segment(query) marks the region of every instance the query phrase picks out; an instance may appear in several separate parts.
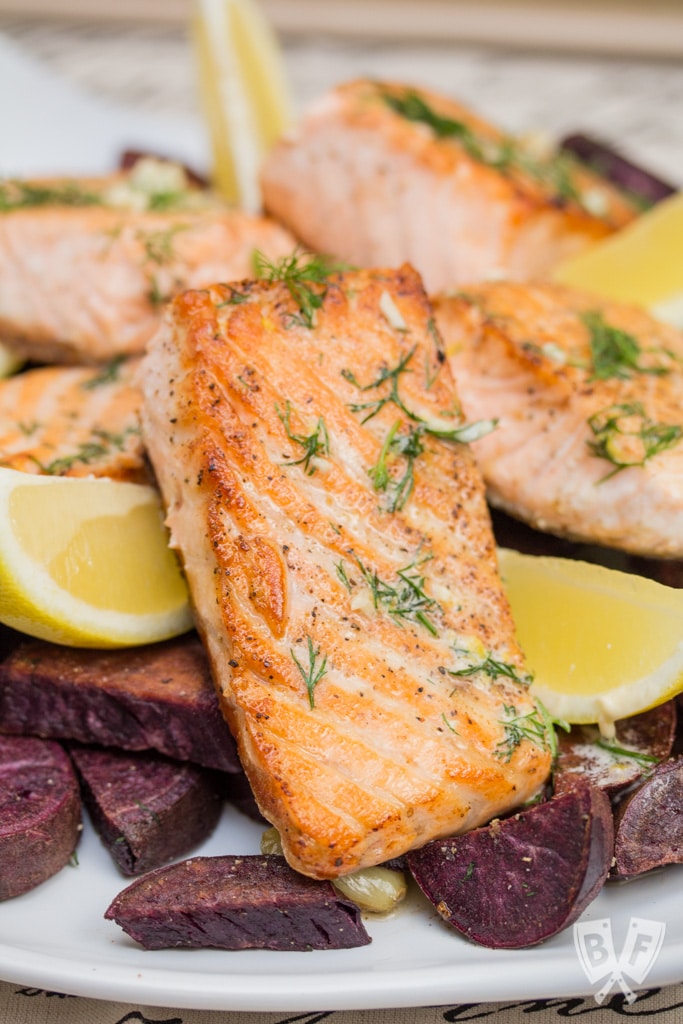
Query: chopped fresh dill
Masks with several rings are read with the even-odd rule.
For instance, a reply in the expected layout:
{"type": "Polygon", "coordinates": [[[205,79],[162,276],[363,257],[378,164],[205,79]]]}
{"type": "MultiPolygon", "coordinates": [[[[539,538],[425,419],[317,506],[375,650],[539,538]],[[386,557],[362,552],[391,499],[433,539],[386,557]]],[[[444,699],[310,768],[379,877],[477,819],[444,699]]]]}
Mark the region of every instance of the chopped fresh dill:
{"type": "Polygon", "coordinates": [[[398,392],[398,382],[401,375],[406,372],[412,372],[407,367],[415,352],[417,346],[413,346],[399,361],[394,368],[382,367],[377,377],[368,384],[361,385],[351,371],[344,368],[341,372],[343,377],[362,392],[373,391],[389,381],[390,385],[388,394],[376,400],[364,403],[351,403],[349,407],[354,412],[361,412],[365,414],[360,422],[365,423],[378,414],[385,405],[392,403],[398,407],[411,420],[416,421],[420,419],[405,406],[398,392]]]}
{"type": "Polygon", "coordinates": [[[614,404],[589,417],[588,424],[594,436],[594,440],[588,439],[586,443],[593,454],[611,463],[615,467],[597,482],[602,483],[628,467],[644,466],[646,462],[657,454],[676,445],[683,435],[683,427],[678,424],[668,424],[655,422],[647,416],[640,402],[614,404]]]}
{"type": "Polygon", "coordinates": [[[292,431],[290,422],[291,410],[290,402],[286,400],[284,413],[276,403],[275,407],[277,414],[283,425],[289,440],[301,446],[304,450],[303,455],[298,459],[291,459],[287,460],[288,465],[302,465],[307,475],[313,475],[317,467],[311,462],[317,457],[329,456],[330,448],[329,436],[322,416],[318,418],[315,428],[309,435],[297,434],[292,431]]]}
{"type": "Polygon", "coordinates": [[[595,310],[582,313],[580,318],[589,333],[592,371],[591,380],[627,379],[635,373],[658,375],[669,373],[674,357],[672,353],[664,349],[649,350],[655,357],[655,362],[649,365],[641,362],[644,352],[637,338],[633,335],[608,323],[600,312],[595,310]],[[661,360],[669,361],[667,365],[661,360]]]}
{"type": "Polygon", "coordinates": [[[119,380],[121,367],[125,361],[124,355],[117,355],[106,364],[102,368],[99,374],[82,383],[81,387],[85,390],[93,390],[102,385],[115,382],[119,380]]]}
{"type": "Polygon", "coordinates": [[[505,174],[524,171],[563,201],[572,200],[586,206],[588,200],[574,182],[574,174],[578,165],[568,154],[554,153],[545,158],[535,157],[524,144],[510,136],[490,137],[476,131],[463,121],[443,116],[434,111],[419,93],[413,90],[408,90],[399,96],[384,90],[381,97],[389,107],[407,120],[428,126],[437,138],[457,141],[471,158],[505,174]]]}
{"type": "Polygon", "coordinates": [[[607,739],[600,737],[595,741],[597,746],[609,752],[617,758],[626,758],[634,760],[643,767],[650,766],[659,762],[661,758],[641,752],[625,748],[607,739]]]}
{"type": "Polygon", "coordinates": [[[99,440],[81,442],[73,454],[59,457],[48,463],[41,463],[36,457],[31,457],[45,475],[60,475],[68,471],[76,463],[87,465],[116,451],[123,451],[128,437],[132,435],[139,435],[140,427],[130,427],[118,435],[104,430],[93,430],[93,436],[99,440]]]}
{"type": "Polygon", "coordinates": [[[465,874],[463,878],[464,881],[468,881],[472,878],[474,871],[475,864],[474,861],[470,861],[467,866],[465,874]]]}
{"type": "Polygon", "coordinates": [[[368,471],[376,491],[387,492],[388,501],[386,506],[388,511],[395,512],[403,508],[411,494],[414,486],[414,462],[425,450],[421,439],[423,432],[420,427],[409,424],[407,433],[399,433],[401,421],[397,420],[386,435],[377,463],[368,471]],[[406,458],[405,468],[402,477],[393,477],[389,471],[389,459],[393,456],[406,458]]]}
{"type": "Polygon", "coordinates": [[[293,649],[290,649],[290,654],[300,673],[305,683],[309,700],[310,708],[313,709],[315,705],[314,700],[314,689],[326,673],[327,669],[327,655],[324,656],[320,664],[316,665],[318,657],[320,656],[320,648],[315,649],[311,636],[307,634],[308,657],[309,665],[306,669],[298,659],[293,649]]]}
{"type": "Polygon", "coordinates": [[[216,308],[221,308],[230,305],[236,305],[243,304],[249,301],[249,294],[242,292],[229,285],[230,297],[222,302],[216,304],[216,308]]]}
{"type": "Polygon", "coordinates": [[[79,183],[71,181],[52,185],[45,185],[12,180],[0,182],[0,212],[7,212],[15,209],[51,205],[58,205],[76,207],[103,205],[102,197],[96,193],[84,189],[79,183]]]}
{"type": "Polygon", "coordinates": [[[137,237],[142,243],[146,261],[161,266],[168,265],[175,257],[173,245],[175,235],[188,228],[186,224],[176,224],[162,230],[145,232],[141,230],[137,232],[137,237]]]}
{"type": "Polygon", "coordinates": [[[459,735],[457,731],[449,720],[443,711],[441,717],[444,723],[453,734],[459,735]]]}
{"type": "MultiPolygon", "coordinates": [[[[356,556],[355,561],[365,582],[370,589],[375,609],[383,608],[395,622],[412,621],[420,624],[434,636],[439,635],[431,617],[441,611],[441,607],[435,599],[428,596],[424,589],[425,577],[419,572],[419,568],[431,556],[427,556],[413,562],[396,571],[397,584],[392,584],[382,579],[376,571],[372,571],[356,556]]],[[[352,586],[342,562],[337,567],[338,576],[350,592],[352,586]]]]}
{"type": "Polygon", "coordinates": [[[555,725],[569,731],[569,724],[561,720],[554,720],[540,700],[536,700],[537,707],[524,715],[518,715],[514,705],[503,704],[503,708],[507,717],[498,722],[504,727],[504,739],[497,744],[494,752],[495,756],[508,763],[521,742],[527,740],[544,750],[549,750],[553,761],[557,758],[558,749],[555,725]]]}
{"type": "Polygon", "coordinates": [[[297,250],[273,264],[263,253],[257,251],[254,255],[254,263],[257,276],[270,282],[280,281],[285,284],[299,310],[299,315],[290,315],[289,322],[311,329],[315,326],[317,310],[322,307],[327,290],[328,278],[334,273],[346,269],[344,265],[334,262],[324,255],[315,255],[297,250]]]}
{"type": "MultiPolygon", "coordinates": [[[[489,652],[483,659],[459,670],[447,669],[448,674],[455,677],[469,677],[482,672],[492,680],[502,676],[509,678],[521,686],[528,687],[533,679],[528,673],[520,674],[512,664],[494,658],[489,652]]],[[[464,653],[460,650],[455,648],[456,653],[464,653]]]]}

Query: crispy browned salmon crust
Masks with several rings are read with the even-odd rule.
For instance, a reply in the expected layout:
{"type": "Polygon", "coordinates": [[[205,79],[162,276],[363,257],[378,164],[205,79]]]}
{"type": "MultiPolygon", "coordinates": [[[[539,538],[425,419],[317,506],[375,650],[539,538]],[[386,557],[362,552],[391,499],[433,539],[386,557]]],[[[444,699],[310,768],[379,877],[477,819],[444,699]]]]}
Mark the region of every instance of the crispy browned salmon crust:
{"type": "Polygon", "coordinates": [[[498,429],[475,444],[491,502],[542,531],[622,549],[638,555],[683,558],[683,333],[655,320],[644,311],[559,286],[498,283],[471,286],[458,294],[434,299],[436,315],[466,414],[472,417],[498,416],[498,429]]]}
{"type": "Polygon", "coordinates": [[[136,482],[151,482],[151,477],[142,442],[139,419],[141,395],[134,379],[140,360],[113,361],[107,367],[44,367],[27,370],[0,382],[0,466],[31,473],[40,473],[58,476],[96,476],[136,482]]]}
{"type": "MultiPolygon", "coordinates": [[[[193,209],[137,210],[99,204],[79,205],[55,201],[0,210],[0,339],[33,361],[85,364],[103,362],[115,356],[140,353],[158,326],[164,302],[179,291],[217,281],[227,282],[253,274],[253,252],[258,249],[274,260],[292,250],[292,236],[273,221],[214,204],[193,209]]],[[[63,183],[60,190],[68,198],[77,184],[63,183]]],[[[52,183],[52,189],[59,196],[59,183],[52,183]]]]}
{"type": "Polygon", "coordinates": [[[567,157],[536,155],[528,143],[511,138],[461,104],[437,93],[398,84],[359,80],[340,85],[312,106],[295,130],[274,146],[261,174],[265,208],[311,248],[363,266],[396,266],[406,259],[420,271],[429,292],[495,276],[523,280],[547,275],[552,266],[634,218],[635,211],[613,187],[567,157]]]}
{"type": "Polygon", "coordinates": [[[468,829],[514,807],[539,789],[548,772],[549,754],[499,577],[481,479],[466,444],[436,436],[461,427],[460,411],[419,277],[408,269],[340,274],[298,290],[278,280],[189,292],[174,301],[143,363],[144,435],[166,504],[173,544],[182,556],[197,616],[223,704],[258,803],[280,832],[291,865],[314,877],[332,877],[393,857],[432,838],[468,829]]]}

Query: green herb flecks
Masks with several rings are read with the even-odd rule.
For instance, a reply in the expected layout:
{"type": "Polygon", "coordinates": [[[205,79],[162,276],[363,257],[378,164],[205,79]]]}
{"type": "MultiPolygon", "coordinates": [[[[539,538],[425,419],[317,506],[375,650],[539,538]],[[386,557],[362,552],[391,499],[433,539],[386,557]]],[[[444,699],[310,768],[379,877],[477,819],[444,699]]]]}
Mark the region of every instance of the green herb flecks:
{"type": "MultiPolygon", "coordinates": [[[[391,583],[381,578],[377,572],[370,570],[358,557],[354,559],[364,581],[371,591],[374,608],[386,611],[395,622],[412,621],[421,625],[435,637],[439,634],[432,620],[433,616],[441,611],[441,607],[436,600],[428,596],[424,589],[425,577],[418,569],[429,559],[429,555],[416,560],[396,571],[397,583],[391,583]]],[[[338,575],[348,590],[352,591],[352,583],[342,562],[336,566],[338,575]]]]}
{"type": "Polygon", "coordinates": [[[68,472],[76,463],[87,465],[112,454],[124,450],[128,437],[140,435],[139,427],[129,427],[124,432],[117,434],[102,430],[93,430],[93,437],[98,439],[81,443],[73,454],[59,457],[48,463],[42,463],[33,456],[33,460],[44,474],[58,476],[68,472]]]}
{"type": "Polygon", "coordinates": [[[519,715],[514,705],[503,704],[503,709],[506,717],[498,722],[504,728],[504,738],[497,745],[494,752],[495,756],[504,761],[509,762],[520,744],[526,740],[544,750],[550,751],[553,762],[556,758],[558,749],[555,725],[567,731],[571,730],[569,724],[561,720],[553,719],[543,704],[537,699],[537,707],[524,715],[519,715]]]}
{"type": "Polygon", "coordinates": [[[302,677],[306,686],[311,710],[315,707],[314,696],[315,688],[326,673],[327,669],[327,654],[323,657],[321,662],[318,665],[318,659],[321,653],[320,648],[316,649],[310,635],[307,635],[308,659],[308,667],[304,668],[292,648],[290,654],[302,677]]]}
{"type": "Polygon", "coordinates": [[[104,204],[100,194],[86,190],[76,182],[68,182],[52,185],[42,185],[11,180],[0,183],[0,213],[22,208],[57,205],[73,207],[82,207],[104,204]]]}
{"type": "Polygon", "coordinates": [[[270,282],[280,281],[284,283],[300,312],[289,316],[288,321],[291,326],[295,324],[311,329],[315,326],[317,312],[323,305],[327,289],[328,278],[334,273],[345,269],[344,265],[335,263],[326,256],[306,254],[298,250],[273,264],[260,252],[254,253],[254,263],[257,276],[270,282]]]}
{"type": "MultiPolygon", "coordinates": [[[[520,686],[527,687],[532,683],[532,675],[525,673],[521,673],[511,664],[495,658],[489,652],[485,657],[461,669],[447,669],[448,674],[454,677],[470,677],[477,674],[482,673],[492,679],[503,677],[510,678],[520,686]]],[[[454,648],[457,654],[467,653],[460,649],[454,648]]]]}
{"type": "Polygon", "coordinates": [[[599,311],[587,311],[579,317],[589,333],[592,372],[590,380],[628,379],[635,373],[662,375],[670,372],[674,358],[672,353],[664,349],[643,350],[638,340],[634,335],[608,323],[599,311]],[[643,362],[643,358],[651,360],[643,362]]]}
{"type": "Polygon", "coordinates": [[[93,390],[103,385],[117,382],[120,377],[120,370],[125,361],[125,356],[119,355],[111,359],[102,369],[97,375],[82,383],[81,387],[85,390],[93,390]]]}
{"type": "Polygon", "coordinates": [[[657,423],[647,416],[643,407],[640,403],[616,403],[589,417],[588,424],[594,436],[594,440],[589,439],[586,443],[593,454],[611,463],[614,468],[597,482],[602,483],[628,467],[643,467],[646,462],[657,454],[676,445],[683,435],[683,427],[678,424],[657,423]]]}
{"type": "Polygon", "coordinates": [[[421,438],[423,431],[418,427],[409,424],[407,433],[399,432],[401,421],[397,420],[388,433],[383,444],[377,463],[368,471],[376,491],[386,492],[388,500],[386,506],[388,511],[395,512],[403,508],[411,494],[414,486],[414,461],[423,453],[424,448],[421,438]],[[405,458],[404,473],[399,477],[391,476],[389,463],[396,458],[405,458]]]}
{"type": "Polygon", "coordinates": [[[137,237],[142,243],[146,261],[159,266],[167,265],[175,259],[174,242],[175,236],[180,232],[187,229],[187,224],[175,224],[163,230],[144,232],[146,231],[137,231],[137,237]]]}
{"type": "Polygon", "coordinates": [[[437,138],[457,141],[471,158],[504,174],[516,171],[524,171],[563,201],[574,201],[586,207],[589,201],[574,182],[575,161],[566,154],[554,153],[543,159],[534,156],[527,147],[511,136],[492,138],[476,131],[465,122],[440,115],[415,91],[409,90],[400,95],[382,91],[382,98],[389,107],[407,120],[428,126],[437,138]]]}
{"type": "Polygon", "coordinates": [[[297,434],[292,431],[290,420],[292,410],[289,401],[286,401],[284,413],[276,403],[276,412],[284,427],[289,440],[305,449],[303,455],[297,459],[291,459],[287,460],[287,465],[302,465],[308,476],[315,474],[316,467],[313,463],[314,458],[329,456],[330,448],[329,436],[322,416],[318,418],[315,428],[309,435],[297,434]]]}
{"type": "Polygon", "coordinates": [[[625,748],[604,738],[600,737],[595,741],[597,746],[607,751],[617,759],[627,758],[633,760],[641,766],[646,768],[652,766],[660,761],[658,757],[641,752],[625,748]]]}
{"type": "Polygon", "coordinates": [[[413,371],[406,369],[415,352],[415,346],[405,354],[393,368],[383,366],[376,378],[366,385],[361,385],[351,370],[345,369],[341,371],[343,377],[362,392],[367,392],[380,388],[389,381],[389,389],[387,394],[373,401],[362,403],[350,403],[349,408],[354,412],[360,412],[364,414],[361,422],[365,423],[378,414],[385,405],[392,403],[398,407],[410,420],[419,421],[418,417],[405,406],[398,392],[398,382],[403,373],[413,371]]]}
{"type": "Polygon", "coordinates": [[[249,301],[249,294],[242,292],[229,285],[230,297],[222,302],[216,304],[216,308],[221,308],[230,305],[238,305],[246,303],[249,301]]]}

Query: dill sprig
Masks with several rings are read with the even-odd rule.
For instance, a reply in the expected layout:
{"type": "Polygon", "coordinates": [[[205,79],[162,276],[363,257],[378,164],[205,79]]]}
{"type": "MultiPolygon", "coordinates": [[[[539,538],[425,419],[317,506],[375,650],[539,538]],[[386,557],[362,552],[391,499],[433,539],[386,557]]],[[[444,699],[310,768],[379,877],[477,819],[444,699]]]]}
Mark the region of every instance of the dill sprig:
{"type": "Polygon", "coordinates": [[[407,433],[398,433],[402,422],[398,419],[387,434],[381,450],[377,463],[368,471],[376,491],[388,492],[387,510],[393,513],[403,508],[411,494],[414,486],[414,462],[425,450],[421,439],[424,432],[419,426],[409,425],[407,433]],[[399,477],[392,477],[389,470],[389,461],[392,456],[406,459],[403,475],[399,477]]]}
{"type": "Polygon", "coordinates": [[[329,455],[330,449],[329,437],[323,417],[319,417],[315,428],[309,435],[297,434],[292,431],[290,422],[291,410],[290,402],[286,400],[284,413],[276,402],[275,406],[276,412],[283,425],[289,440],[305,449],[300,459],[291,459],[287,460],[288,465],[302,465],[307,475],[314,475],[316,468],[312,463],[313,458],[329,455]]]}
{"type": "MultiPolygon", "coordinates": [[[[469,677],[481,673],[493,679],[503,676],[511,679],[521,686],[528,687],[532,680],[532,676],[526,673],[520,675],[515,666],[496,658],[489,652],[481,659],[461,669],[447,669],[448,674],[454,677],[469,677]]],[[[454,647],[455,652],[459,654],[466,652],[454,647]]]]}
{"type": "Polygon", "coordinates": [[[607,751],[616,758],[626,758],[634,760],[642,767],[647,767],[659,762],[661,759],[655,756],[623,747],[600,736],[595,742],[597,746],[607,751]]]}
{"type": "Polygon", "coordinates": [[[56,205],[79,207],[103,204],[102,196],[85,189],[77,182],[68,182],[52,185],[45,185],[11,180],[0,183],[0,213],[22,208],[56,205]]]}
{"type": "Polygon", "coordinates": [[[366,385],[361,385],[351,370],[345,369],[341,371],[342,376],[362,392],[372,391],[390,381],[389,391],[386,395],[373,401],[362,403],[351,403],[349,407],[351,411],[366,413],[360,422],[365,423],[378,414],[385,405],[392,403],[398,407],[411,420],[416,421],[420,418],[406,407],[398,392],[398,384],[400,376],[406,372],[413,372],[407,368],[415,352],[417,346],[413,346],[399,361],[393,368],[383,366],[376,378],[366,385]]]}
{"type": "Polygon", "coordinates": [[[73,454],[59,457],[48,463],[43,463],[33,456],[31,458],[45,475],[60,475],[66,472],[77,463],[86,465],[115,452],[124,450],[127,438],[132,435],[139,435],[140,431],[139,427],[128,427],[124,432],[117,434],[99,429],[92,432],[94,437],[99,439],[80,443],[73,454]]]}
{"type": "Polygon", "coordinates": [[[628,467],[642,466],[655,455],[674,446],[683,437],[683,427],[678,424],[668,424],[655,422],[647,416],[641,402],[613,404],[595,414],[588,419],[588,424],[594,436],[594,440],[588,439],[586,443],[593,454],[610,462],[615,467],[597,482],[602,483],[628,467]]]}
{"type": "Polygon", "coordinates": [[[101,386],[118,381],[120,377],[120,370],[125,361],[124,355],[117,355],[104,365],[99,373],[95,376],[83,382],[81,386],[83,390],[93,390],[101,386]]]}
{"type": "Polygon", "coordinates": [[[320,648],[315,648],[311,637],[307,634],[308,660],[309,663],[307,669],[303,666],[297,657],[293,649],[290,649],[290,654],[302,677],[306,686],[309,700],[310,708],[313,709],[315,705],[314,698],[314,689],[326,673],[327,669],[327,655],[324,656],[320,664],[317,664],[317,660],[321,653],[320,648]]]}
{"type": "Polygon", "coordinates": [[[299,310],[299,314],[290,316],[290,322],[311,329],[315,326],[317,310],[322,307],[327,290],[327,282],[331,274],[347,269],[345,265],[333,262],[330,258],[323,255],[313,255],[297,250],[273,263],[262,253],[257,251],[254,255],[254,265],[257,276],[269,282],[281,281],[285,284],[299,310]]]}
{"type": "Polygon", "coordinates": [[[409,90],[398,96],[389,92],[382,92],[382,98],[389,107],[407,120],[428,126],[437,138],[457,141],[471,158],[506,174],[512,171],[524,171],[563,201],[572,200],[584,206],[587,200],[574,181],[574,174],[577,168],[576,162],[566,154],[554,153],[544,159],[534,157],[527,147],[511,136],[492,138],[477,132],[465,122],[440,115],[415,90],[409,90]]]}
{"type": "Polygon", "coordinates": [[[504,738],[497,745],[494,752],[499,759],[509,762],[519,746],[525,739],[544,750],[549,750],[553,761],[557,758],[558,748],[555,726],[559,726],[568,732],[570,725],[562,720],[553,719],[541,701],[536,700],[537,707],[524,715],[518,715],[514,705],[503,704],[503,709],[507,717],[498,722],[504,727],[504,738]]]}
{"type": "MultiPolygon", "coordinates": [[[[358,557],[354,555],[354,560],[371,592],[375,609],[383,608],[399,626],[403,620],[419,623],[435,637],[439,633],[430,617],[441,611],[441,607],[435,599],[428,596],[424,589],[425,577],[418,569],[432,556],[425,556],[396,571],[396,576],[399,582],[393,585],[380,577],[378,573],[366,567],[358,557]]],[[[342,562],[336,566],[339,577],[350,592],[353,585],[342,562]]]]}
{"type": "Polygon", "coordinates": [[[661,362],[662,357],[670,362],[675,358],[672,353],[663,348],[647,350],[661,361],[648,365],[640,362],[644,352],[638,340],[634,335],[608,323],[600,312],[595,310],[582,313],[580,318],[589,333],[592,371],[590,380],[627,379],[635,373],[657,375],[668,374],[672,367],[661,362]]]}

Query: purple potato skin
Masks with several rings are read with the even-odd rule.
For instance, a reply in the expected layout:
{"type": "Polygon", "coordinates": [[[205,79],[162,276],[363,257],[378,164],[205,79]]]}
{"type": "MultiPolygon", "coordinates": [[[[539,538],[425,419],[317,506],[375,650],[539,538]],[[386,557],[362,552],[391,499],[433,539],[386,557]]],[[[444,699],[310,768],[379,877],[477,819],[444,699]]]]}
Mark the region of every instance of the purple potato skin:
{"type": "Polygon", "coordinates": [[[218,821],[222,805],[218,781],[214,773],[195,765],[173,761],[155,753],[143,752],[134,753],[85,747],[71,749],[71,756],[81,781],[83,798],[94,826],[119,870],[126,876],[142,874],[187,853],[211,835],[218,821]]]}
{"type": "Polygon", "coordinates": [[[81,827],[81,804],[78,783],[68,756],[57,742],[30,737],[0,737],[0,900],[6,900],[31,890],[51,877],[64,867],[76,849],[81,827]]]}
{"type": "Polygon", "coordinates": [[[586,784],[504,820],[496,820],[487,826],[462,835],[434,841],[408,855],[408,865],[418,885],[446,922],[471,941],[490,948],[522,949],[543,942],[573,923],[602,888],[609,872],[613,848],[613,822],[610,801],[604,792],[586,784]]]}
{"type": "Polygon", "coordinates": [[[648,170],[634,163],[602,141],[578,133],[565,137],[560,144],[561,149],[572,154],[610,182],[642,201],[645,206],[652,205],[674,194],[677,190],[673,185],[661,179],[648,170]]]}
{"type": "MultiPolygon", "coordinates": [[[[598,726],[573,726],[569,733],[558,731],[558,755],[553,772],[554,793],[558,795],[570,789],[577,781],[585,781],[604,790],[613,798],[626,788],[636,783],[652,769],[652,764],[623,756],[611,755],[608,750],[597,746],[600,736],[598,726]]],[[[677,719],[676,701],[672,700],[648,711],[616,722],[616,737],[608,743],[621,748],[628,749],[663,762],[671,753],[676,733],[677,719]]]]}
{"type": "Polygon", "coordinates": [[[181,761],[189,761],[222,771],[241,771],[235,742],[221,713],[206,656],[196,633],[168,641],[130,649],[104,650],[71,648],[40,641],[26,641],[18,645],[0,665],[0,733],[33,735],[132,750],[152,749],[181,761]]]}
{"type": "Polygon", "coordinates": [[[615,824],[615,858],[614,873],[617,878],[629,878],[668,864],[683,863],[683,755],[657,766],[650,777],[622,800],[617,809],[615,824]]]}
{"type": "Polygon", "coordinates": [[[137,880],[116,896],[104,916],[113,921],[147,950],[180,947],[234,950],[252,948],[297,951],[351,948],[368,944],[371,940],[362,923],[359,907],[338,894],[330,882],[313,880],[293,871],[282,857],[271,855],[227,855],[218,857],[196,857],[155,871],[137,880]]]}

